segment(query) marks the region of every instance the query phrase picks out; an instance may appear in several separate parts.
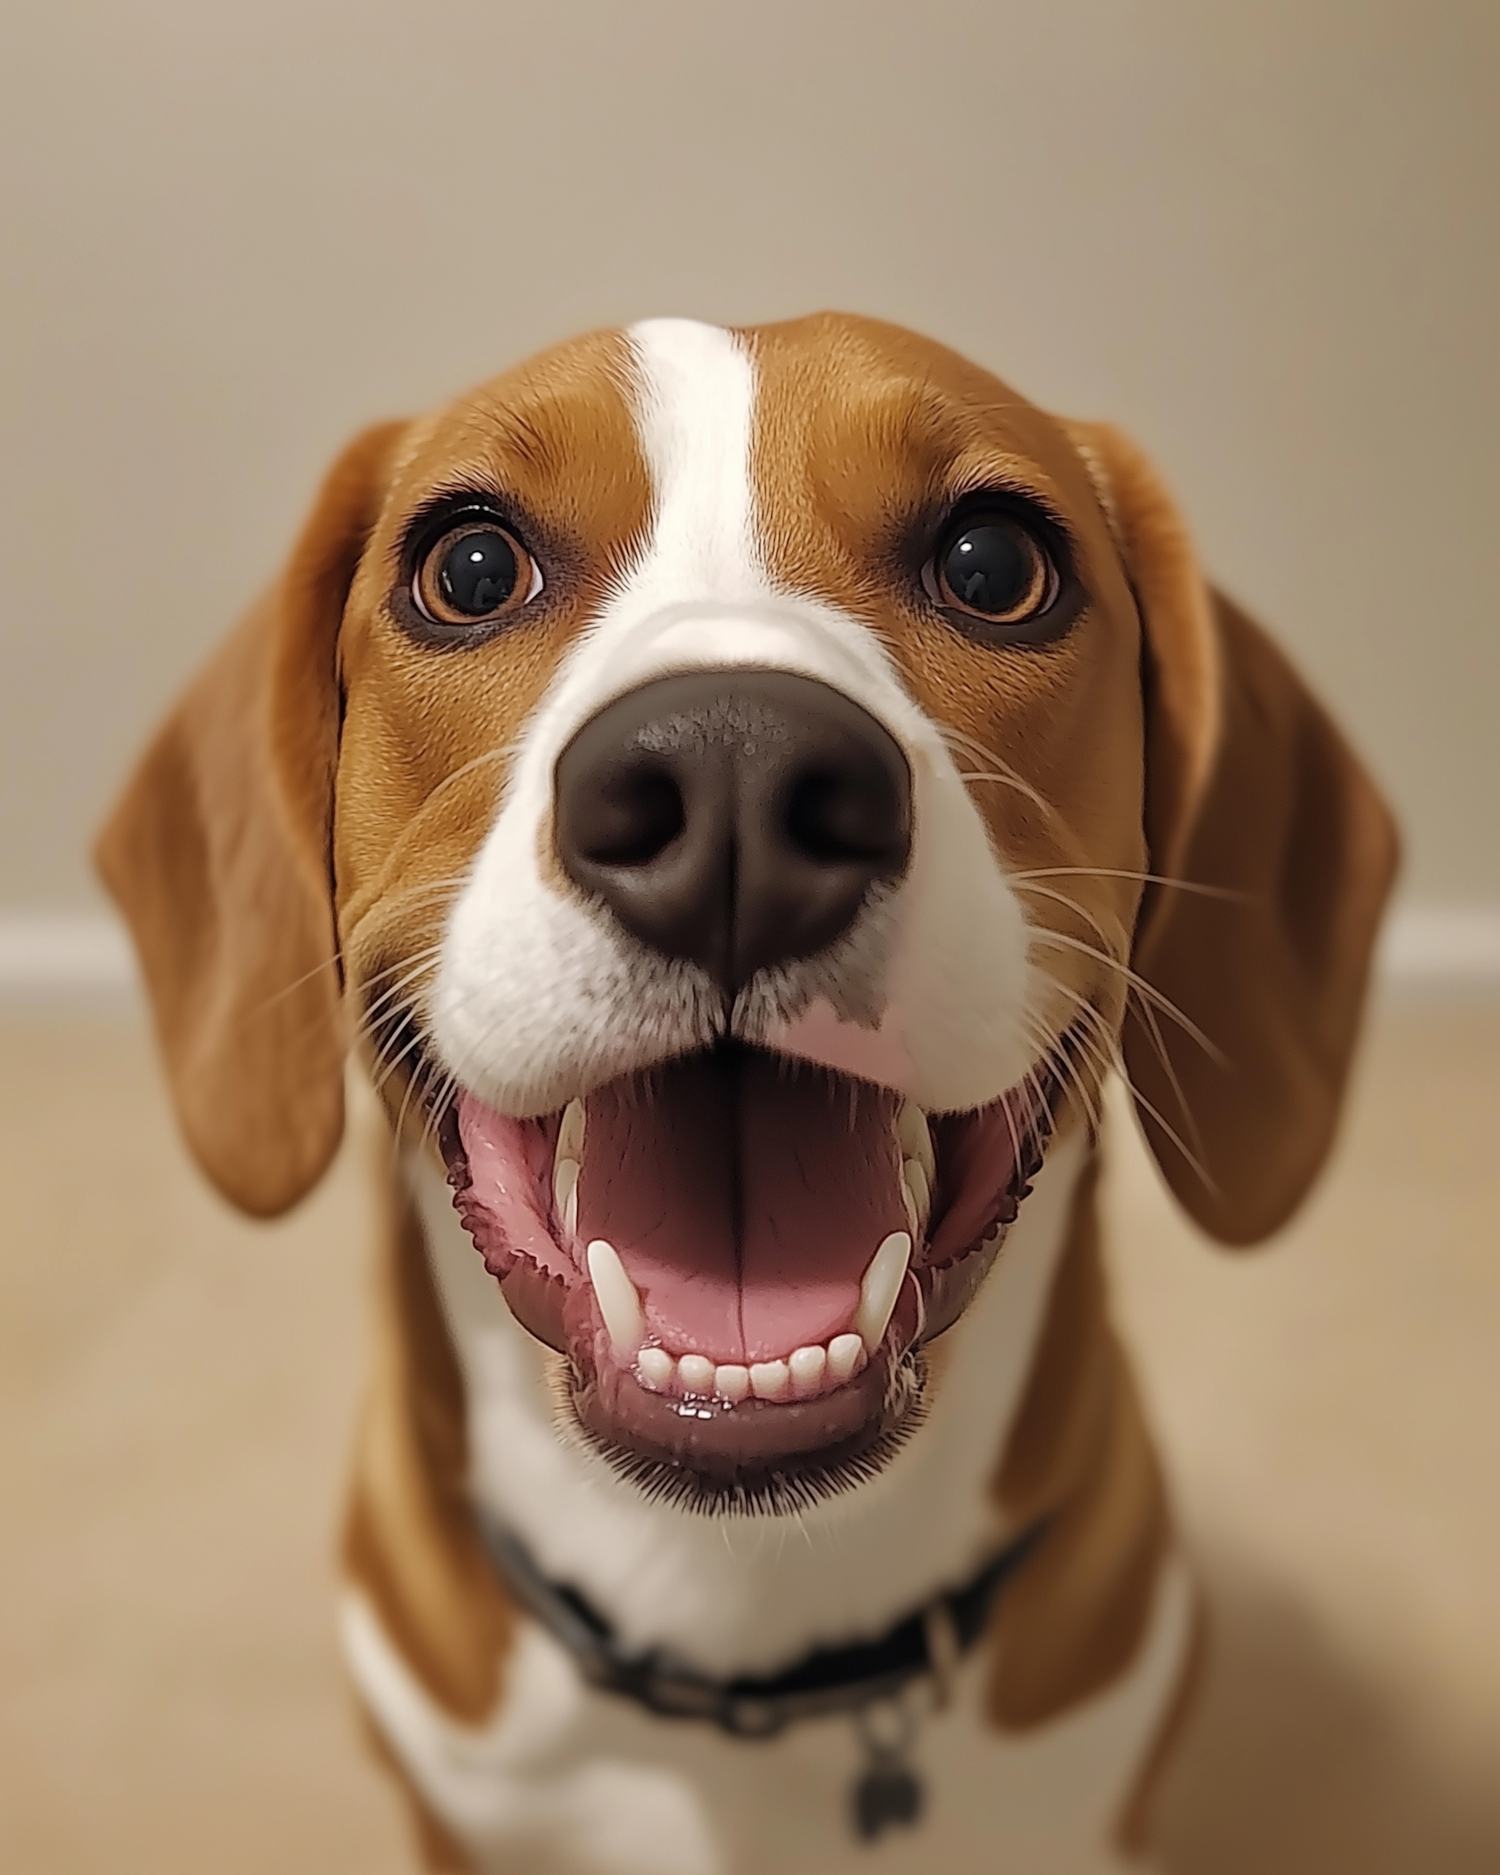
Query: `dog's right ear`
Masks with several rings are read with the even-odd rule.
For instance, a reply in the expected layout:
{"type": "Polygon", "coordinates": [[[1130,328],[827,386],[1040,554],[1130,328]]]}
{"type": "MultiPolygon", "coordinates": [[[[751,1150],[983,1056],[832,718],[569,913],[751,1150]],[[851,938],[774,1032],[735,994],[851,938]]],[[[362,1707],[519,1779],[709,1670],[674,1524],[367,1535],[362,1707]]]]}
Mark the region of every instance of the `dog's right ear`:
{"type": "Polygon", "coordinates": [[[133,930],[181,1129],[204,1171],[231,1201],[257,1216],[277,1215],[303,1196],[324,1172],[342,1136],[344,1038],[331,880],[331,817],[341,713],[337,640],[351,581],[381,502],[402,423],[372,427],[349,444],[328,474],[283,574],[194,681],[152,743],[97,841],[96,864],[133,930]]]}
{"type": "Polygon", "coordinates": [[[1181,516],[1143,453],[1109,425],[1074,425],[1073,431],[1105,501],[1140,610],[1146,767],[1144,823],[1152,875],[1138,918],[1132,960],[1141,990],[1123,1024],[1123,1055],[1145,1135],[1177,1200],[1206,1231],[1229,1245],[1257,1242],[1285,1222],[1307,1191],[1329,1152],[1358,1033],[1377,931],[1399,857],[1394,820],[1370,776],[1307,685],[1268,635],[1202,577],[1181,516]]]}

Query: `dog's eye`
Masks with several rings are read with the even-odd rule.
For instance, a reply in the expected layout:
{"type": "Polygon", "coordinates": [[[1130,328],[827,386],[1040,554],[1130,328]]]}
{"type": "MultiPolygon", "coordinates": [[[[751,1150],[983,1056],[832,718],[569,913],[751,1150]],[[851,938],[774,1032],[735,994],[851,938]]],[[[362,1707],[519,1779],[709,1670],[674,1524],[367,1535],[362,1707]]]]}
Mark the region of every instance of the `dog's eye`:
{"type": "Polygon", "coordinates": [[[1004,511],[970,512],[944,532],[925,577],[930,595],[943,609],[992,629],[1000,639],[1042,618],[1057,599],[1061,584],[1058,570],[1045,546],[1020,518],[1004,511]]]}
{"type": "Polygon", "coordinates": [[[494,620],[532,600],[542,588],[541,571],[515,536],[493,519],[471,517],[449,527],[422,555],[413,578],[412,596],[420,613],[433,624],[461,627],[494,620]]]}

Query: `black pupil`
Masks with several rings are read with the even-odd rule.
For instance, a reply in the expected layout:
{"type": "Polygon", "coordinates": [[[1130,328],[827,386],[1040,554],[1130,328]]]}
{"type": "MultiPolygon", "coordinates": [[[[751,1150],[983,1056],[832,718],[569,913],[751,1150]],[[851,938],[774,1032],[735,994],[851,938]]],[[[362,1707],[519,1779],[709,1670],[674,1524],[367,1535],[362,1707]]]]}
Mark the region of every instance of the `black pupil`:
{"type": "Polygon", "coordinates": [[[439,587],[447,604],[465,616],[478,618],[492,612],[512,596],[519,575],[515,551],[505,536],[489,528],[463,533],[445,551],[438,572],[439,587]]]}
{"type": "Polygon", "coordinates": [[[997,520],[976,523],[957,536],[947,550],[942,567],[943,578],[952,593],[974,611],[998,617],[1015,611],[1031,593],[1036,571],[1035,551],[1021,528],[1012,522],[997,520]]]}

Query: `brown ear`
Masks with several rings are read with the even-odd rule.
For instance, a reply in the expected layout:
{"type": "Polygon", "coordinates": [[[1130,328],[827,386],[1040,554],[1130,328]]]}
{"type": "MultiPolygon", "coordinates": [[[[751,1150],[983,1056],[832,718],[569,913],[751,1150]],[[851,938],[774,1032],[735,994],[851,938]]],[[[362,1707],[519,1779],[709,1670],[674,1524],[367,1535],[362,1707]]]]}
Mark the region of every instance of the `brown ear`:
{"type": "Polygon", "coordinates": [[[1126,437],[1104,426],[1078,426],[1079,439],[1101,482],[1142,613],[1146,736],[1146,828],[1151,872],[1182,885],[1148,885],[1138,922],[1132,963],[1140,976],[1212,1045],[1212,1051],[1162,1009],[1136,995],[1125,1024],[1124,1057],[1147,1139],[1176,1197],[1199,1224],[1225,1243],[1252,1243],[1280,1227],[1303,1198],[1330,1148],[1363,1005],[1374,941],[1399,854],[1393,819],[1358,759],[1277,646],[1242,611],[1203,583],[1179,515],[1152,468],[1126,437]]]}
{"type": "Polygon", "coordinates": [[[331,802],[339,735],[338,632],[349,587],[379,502],[390,452],[403,426],[389,423],[363,433],[346,449],[327,477],[284,573],[192,684],[145,755],[96,844],[96,864],[133,930],[181,1127],[202,1168],[229,1199],[255,1215],[275,1215],[304,1195],[325,1169],[342,1136],[344,1043],[331,885],[331,802]]]}

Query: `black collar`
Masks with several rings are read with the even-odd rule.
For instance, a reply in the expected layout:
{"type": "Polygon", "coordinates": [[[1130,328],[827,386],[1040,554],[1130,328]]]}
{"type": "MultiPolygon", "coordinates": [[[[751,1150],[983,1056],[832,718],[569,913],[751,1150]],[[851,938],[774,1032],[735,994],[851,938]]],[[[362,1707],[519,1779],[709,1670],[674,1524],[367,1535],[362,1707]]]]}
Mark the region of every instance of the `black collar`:
{"type": "Polygon", "coordinates": [[[942,1683],[983,1633],[1001,1586],[1029,1553],[1042,1528],[1036,1524],[1011,1541],[961,1587],[941,1594],[914,1610],[873,1641],[813,1651],[779,1675],[718,1680],[699,1674],[658,1648],[639,1654],[626,1653],[606,1619],[576,1590],[547,1580],[515,1534],[482,1518],[481,1532],[497,1571],[520,1604],[570,1651],[589,1684],[630,1698],[659,1716],[711,1722],[738,1738],[768,1738],[796,1720],[858,1710],[898,1695],[915,1680],[930,1675],[942,1683]]]}

